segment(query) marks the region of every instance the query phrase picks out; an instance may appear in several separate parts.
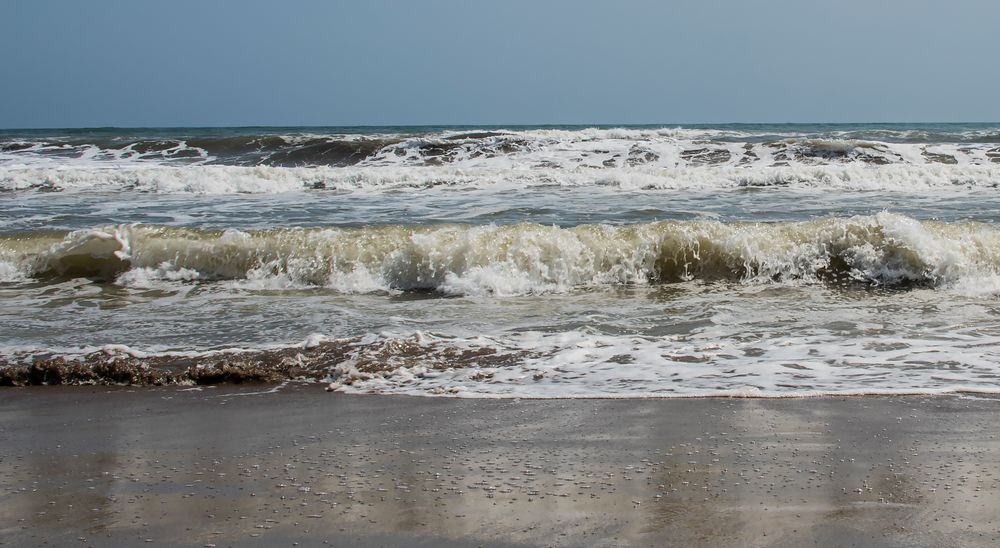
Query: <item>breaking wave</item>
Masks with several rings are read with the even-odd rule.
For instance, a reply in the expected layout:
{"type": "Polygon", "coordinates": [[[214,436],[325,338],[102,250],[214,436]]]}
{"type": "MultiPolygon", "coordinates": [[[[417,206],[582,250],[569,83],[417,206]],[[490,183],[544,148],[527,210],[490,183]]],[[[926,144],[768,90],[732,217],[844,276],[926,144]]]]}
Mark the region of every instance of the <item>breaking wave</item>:
{"type": "Polygon", "coordinates": [[[995,292],[1000,286],[1000,229],[988,224],[921,221],[886,211],[877,215],[795,222],[762,223],[703,221],[668,221],[620,226],[597,224],[564,228],[534,224],[415,226],[402,225],[340,229],[202,230],[140,225],[121,225],[70,232],[38,232],[0,237],[0,272],[6,281],[76,277],[88,277],[136,287],[156,282],[222,281],[247,289],[325,287],[344,292],[428,290],[457,295],[520,295],[601,286],[657,284],[696,280],[747,283],[855,283],[891,286],[914,284],[995,292]]]}
{"type": "Polygon", "coordinates": [[[64,137],[48,135],[0,135],[0,190],[88,191],[130,191],[177,193],[267,193],[316,189],[361,190],[559,186],[614,186],[632,189],[668,189],[784,186],[841,189],[915,189],[956,185],[995,186],[1000,180],[1000,132],[994,126],[949,132],[924,129],[890,130],[886,129],[803,131],[776,126],[757,130],[670,128],[615,128],[456,130],[421,130],[410,133],[247,134],[221,129],[191,136],[178,136],[165,129],[153,136],[130,135],[125,130],[64,137]]]}
{"type": "Polygon", "coordinates": [[[1000,161],[1000,128],[990,126],[958,128],[915,127],[907,129],[868,128],[862,129],[845,126],[777,126],[762,127],[674,128],[597,128],[451,129],[413,128],[408,132],[372,132],[351,128],[346,132],[312,132],[303,128],[284,134],[272,130],[255,133],[237,129],[189,130],[153,130],[146,134],[120,130],[77,130],[74,134],[59,136],[58,131],[0,134],[0,163],[150,163],[288,167],[305,166],[346,166],[360,164],[424,165],[516,162],[525,165],[537,162],[566,166],[578,164],[600,167],[651,164],[666,166],[720,164],[744,165],[780,162],[949,163],[1000,161]]]}

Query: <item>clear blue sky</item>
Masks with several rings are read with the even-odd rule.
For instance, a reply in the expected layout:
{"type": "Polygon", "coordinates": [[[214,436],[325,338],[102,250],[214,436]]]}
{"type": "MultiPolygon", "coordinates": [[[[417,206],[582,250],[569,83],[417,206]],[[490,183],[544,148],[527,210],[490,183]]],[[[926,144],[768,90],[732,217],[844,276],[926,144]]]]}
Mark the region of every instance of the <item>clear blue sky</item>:
{"type": "Polygon", "coordinates": [[[859,0],[814,2],[805,0],[635,1],[482,0],[314,1],[193,0],[151,1],[8,0],[0,2],[0,127],[468,124],[947,121],[1000,121],[1000,3],[993,0],[859,0]]]}

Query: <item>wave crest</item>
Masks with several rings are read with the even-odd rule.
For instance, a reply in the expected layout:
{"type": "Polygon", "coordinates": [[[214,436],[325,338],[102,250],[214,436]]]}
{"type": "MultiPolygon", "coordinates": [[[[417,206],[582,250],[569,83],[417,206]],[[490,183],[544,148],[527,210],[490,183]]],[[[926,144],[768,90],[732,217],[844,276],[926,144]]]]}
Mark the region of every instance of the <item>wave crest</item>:
{"type": "Polygon", "coordinates": [[[987,224],[926,222],[886,212],[877,215],[775,223],[726,223],[715,221],[668,221],[621,226],[583,225],[567,228],[529,224],[502,225],[388,226],[351,229],[279,229],[242,232],[125,225],[64,233],[38,233],[0,238],[0,259],[6,279],[88,277],[139,286],[160,282],[224,281],[246,289],[277,289],[299,287],[326,287],[345,292],[428,290],[461,295],[487,294],[508,295],[566,291],[582,287],[666,283],[696,280],[747,283],[857,283],[883,285],[919,284],[949,288],[976,279],[982,282],[1000,277],[1000,230],[987,224]]]}

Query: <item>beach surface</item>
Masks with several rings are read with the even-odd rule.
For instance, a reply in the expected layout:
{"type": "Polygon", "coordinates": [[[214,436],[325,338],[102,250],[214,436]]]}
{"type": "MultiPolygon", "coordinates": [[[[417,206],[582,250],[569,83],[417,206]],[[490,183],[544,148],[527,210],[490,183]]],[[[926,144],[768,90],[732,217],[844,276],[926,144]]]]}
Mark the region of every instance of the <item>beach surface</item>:
{"type": "Polygon", "coordinates": [[[1000,451],[995,418],[999,402],[992,398],[940,396],[766,399],[568,400],[500,400],[330,394],[314,385],[290,385],[274,389],[234,386],[189,390],[174,388],[40,387],[4,390],[0,405],[0,545],[62,545],[323,546],[630,545],[797,546],[994,546],[1000,539],[1000,451]]]}

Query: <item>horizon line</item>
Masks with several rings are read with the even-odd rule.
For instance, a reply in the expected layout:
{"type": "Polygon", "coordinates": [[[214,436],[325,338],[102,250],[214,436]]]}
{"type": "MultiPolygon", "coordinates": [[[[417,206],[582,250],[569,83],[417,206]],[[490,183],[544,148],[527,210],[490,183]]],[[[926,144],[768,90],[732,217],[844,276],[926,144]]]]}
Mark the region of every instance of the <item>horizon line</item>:
{"type": "Polygon", "coordinates": [[[151,129],[219,129],[294,128],[425,128],[442,127],[507,128],[542,128],[551,127],[606,128],[647,126],[652,127],[717,126],[735,126],[766,125],[773,126],[790,125],[874,125],[995,124],[1000,125],[998,121],[967,121],[874,121],[832,122],[823,121],[801,122],[662,122],[624,123],[540,123],[536,124],[522,123],[448,123],[444,124],[430,123],[407,124],[270,124],[228,125],[138,125],[70,126],[0,127],[0,131],[75,130],[128,130],[151,129]]]}

